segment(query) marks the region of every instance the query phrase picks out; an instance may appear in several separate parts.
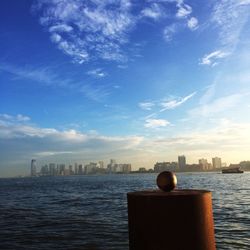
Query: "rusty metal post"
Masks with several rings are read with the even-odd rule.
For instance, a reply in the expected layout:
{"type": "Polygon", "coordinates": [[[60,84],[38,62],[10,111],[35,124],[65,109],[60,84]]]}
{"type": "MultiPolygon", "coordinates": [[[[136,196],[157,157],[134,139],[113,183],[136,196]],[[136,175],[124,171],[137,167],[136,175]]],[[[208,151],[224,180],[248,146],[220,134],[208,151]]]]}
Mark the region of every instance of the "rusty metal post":
{"type": "Polygon", "coordinates": [[[216,250],[215,242],[213,218],[211,192],[203,190],[175,190],[170,192],[166,192],[159,190],[154,190],[150,191],[144,191],[127,193],[128,205],[129,239],[130,250],[216,250]]]}

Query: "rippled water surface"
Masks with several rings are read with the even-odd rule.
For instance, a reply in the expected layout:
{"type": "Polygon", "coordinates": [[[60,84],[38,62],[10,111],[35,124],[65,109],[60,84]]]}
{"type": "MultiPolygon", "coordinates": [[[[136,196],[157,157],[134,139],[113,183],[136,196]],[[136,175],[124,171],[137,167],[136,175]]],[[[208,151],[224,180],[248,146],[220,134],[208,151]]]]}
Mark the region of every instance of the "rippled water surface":
{"type": "MultiPolygon", "coordinates": [[[[128,250],[127,206],[126,199],[126,193],[131,191],[155,188],[156,174],[82,176],[62,177],[25,178],[5,179],[0,179],[0,249],[81,249],[128,250]]],[[[184,188],[207,189],[213,191],[213,203],[217,249],[250,249],[250,173],[238,174],[201,173],[177,174],[178,182],[178,188],[184,188]]]]}

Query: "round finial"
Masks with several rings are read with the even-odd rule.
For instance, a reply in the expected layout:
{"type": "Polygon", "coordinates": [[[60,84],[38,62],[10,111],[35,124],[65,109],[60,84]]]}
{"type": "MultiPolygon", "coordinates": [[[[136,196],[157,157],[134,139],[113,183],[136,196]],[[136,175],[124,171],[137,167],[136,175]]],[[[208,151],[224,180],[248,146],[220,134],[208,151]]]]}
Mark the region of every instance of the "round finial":
{"type": "Polygon", "coordinates": [[[166,192],[168,192],[172,190],[176,187],[177,183],[177,179],[175,174],[169,171],[163,171],[165,172],[161,172],[157,177],[157,185],[159,188],[160,189],[166,192]]]}

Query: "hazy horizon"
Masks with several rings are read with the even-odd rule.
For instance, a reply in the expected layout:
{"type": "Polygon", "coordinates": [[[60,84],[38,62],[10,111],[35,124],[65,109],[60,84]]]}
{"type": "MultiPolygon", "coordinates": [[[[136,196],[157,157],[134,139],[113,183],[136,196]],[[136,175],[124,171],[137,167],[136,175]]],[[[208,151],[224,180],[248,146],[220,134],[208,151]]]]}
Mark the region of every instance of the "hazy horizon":
{"type": "Polygon", "coordinates": [[[138,2],[133,0],[74,0],[70,1],[48,0],[9,1],[3,0],[0,4],[0,141],[0,177],[13,176],[26,174],[30,167],[32,157],[42,164],[51,162],[64,163],[85,163],[102,160],[106,162],[113,158],[122,163],[131,163],[134,170],[140,167],[152,168],[156,161],[177,161],[178,155],[185,155],[188,163],[197,163],[198,159],[205,158],[210,162],[212,157],[219,156],[223,162],[232,163],[249,160],[250,144],[250,29],[250,0],[229,0],[221,1],[211,0],[199,2],[192,0],[147,0],[138,2]]]}

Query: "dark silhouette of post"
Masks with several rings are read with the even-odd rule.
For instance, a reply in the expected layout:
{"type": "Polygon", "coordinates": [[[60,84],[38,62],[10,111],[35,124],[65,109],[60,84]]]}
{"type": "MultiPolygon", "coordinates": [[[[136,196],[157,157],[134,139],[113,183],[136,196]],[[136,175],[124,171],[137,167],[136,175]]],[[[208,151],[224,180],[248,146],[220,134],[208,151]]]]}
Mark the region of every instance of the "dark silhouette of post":
{"type": "MultiPolygon", "coordinates": [[[[151,190],[147,191],[132,192],[127,194],[128,202],[129,241],[130,250],[216,250],[215,243],[211,192],[203,190],[174,190],[170,192],[165,192],[161,190],[151,190]]],[[[158,176],[157,181],[158,186],[162,189],[169,190],[174,188],[176,184],[176,177],[170,172],[163,172],[158,176]],[[175,182],[174,184],[170,182],[175,182]]]]}

